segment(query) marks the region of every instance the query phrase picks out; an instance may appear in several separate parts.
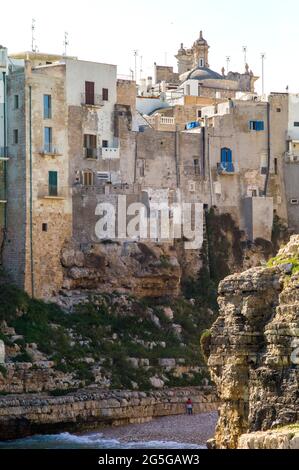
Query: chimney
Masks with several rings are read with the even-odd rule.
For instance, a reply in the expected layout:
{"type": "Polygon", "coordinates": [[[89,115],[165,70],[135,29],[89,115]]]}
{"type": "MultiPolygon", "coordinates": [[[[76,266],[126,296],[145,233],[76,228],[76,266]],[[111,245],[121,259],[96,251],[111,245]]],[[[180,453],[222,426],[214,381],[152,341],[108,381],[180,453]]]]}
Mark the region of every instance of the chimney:
{"type": "Polygon", "coordinates": [[[153,86],[152,77],[150,76],[148,77],[147,78],[147,90],[149,91],[151,90],[153,86]]]}

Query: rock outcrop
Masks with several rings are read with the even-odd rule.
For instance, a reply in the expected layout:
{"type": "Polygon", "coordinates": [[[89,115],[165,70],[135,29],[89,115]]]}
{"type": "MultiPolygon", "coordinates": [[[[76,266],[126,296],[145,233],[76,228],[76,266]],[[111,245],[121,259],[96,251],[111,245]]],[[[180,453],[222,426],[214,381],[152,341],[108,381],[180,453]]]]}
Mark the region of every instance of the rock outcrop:
{"type": "Polygon", "coordinates": [[[299,236],[294,236],[289,244],[279,252],[278,257],[267,267],[254,268],[244,273],[230,276],[220,283],[219,292],[220,316],[211,329],[209,366],[212,377],[216,384],[221,402],[220,415],[215,438],[216,448],[237,448],[240,435],[250,432],[265,431],[278,426],[299,422],[299,392],[298,388],[299,374],[298,360],[299,334],[299,236]]]}
{"type": "Polygon", "coordinates": [[[291,427],[275,431],[259,432],[246,434],[241,436],[239,440],[239,449],[273,449],[288,450],[299,449],[299,429],[294,429],[291,427]]]}
{"type": "Polygon", "coordinates": [[[181,291],[180,285],[182,272],[175,247],[167,244],[158,245],[153,243],[131,242],[120,243],[111,241],[89,246],[83,250],[74,242],[67,243],[61,252],[61,262],[64,269],[64,277],[63,290],[68,291],[84,289],[110,293],[117,291],[123,293],[131,293],[138,297],[151,297],[166,296],[177,297],[181,291]]]}
{"type": "Polygon", "coordinates": [[[185,403],[188,398],[192,397],[195,413],[201,413],[215,411],[218,405],[216,395],[213,388],[209,387],[205,388],[193,387],[194,388],[177,389],[154,392],[117,391],[112,392],[94,389],[86,389],[74,394],[58,397],[52,397],[45,395],[33,395],[0,397],[0,440],[9,440],[27,436],[38,433],[48,433],[66,430],[71,431],[96,428],[107,425],[117,426],[125,424],[146,422],[154,417],[158,417],[183,414],[185,410],[185,403]]]}

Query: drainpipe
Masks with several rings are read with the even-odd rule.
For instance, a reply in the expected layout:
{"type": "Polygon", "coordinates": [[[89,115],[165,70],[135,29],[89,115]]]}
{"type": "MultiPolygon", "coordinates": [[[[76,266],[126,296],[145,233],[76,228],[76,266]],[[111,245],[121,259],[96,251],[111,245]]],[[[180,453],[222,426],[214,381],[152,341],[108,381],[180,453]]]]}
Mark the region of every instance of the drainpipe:
{"type": "Polygon", "coordinates": [[[135,147],[134,164],[134,184],[136,183],[137,173],[137,168],[138,150],[138,134],[136,131],[135,136],[135,147]]]}
{"type": "Polygon", "coordinates": [[[206,141],[205,137],[206,131],[205,127],[202,127],[202,171],[203,177],[205,180],[206,166],[206,160],[205,162],[206,156],[206,141]]]}
{"type": "MultiPolygon", "coordinates": [[[[3,122],[4,142],[4,157],[6,158],[8,157],[7,150],[7,102],[6,81],[6,72],[2,72],[3,78],[3,93],[4,99],[3,116],[4,124],[3,122]]],[[[7,161],[4,161],[4,198],[6,202],[7,200],[7,161]]],[[[4,205],[4,238],[6,237],[7,223],[7,201],[4,205]]]]}
{"type": "Polygon", "coordinates": [[[264,196],[267,197],[267,193],[268,189],[270,175],[271,155],[271,151],[270,132],[270,104],[271,103],[267,102],[267,153],[268,157],[267,162],[267,172],[265,181],[264,192],[264,196]]]}
{"type": "Polygon", "coordinates": [[[180,186],[180,174],[179,155],[179,138],[180,134],[179,133],[178,128],[176,125],[175,136],[175,155],[176,173],[176,178],[177,188],[181,187],[180,186]]]}
{"type": "Polygon", "coordinates": [[[31,289],[32,299],[35,295],[34,288],[34,273],[33,250],[33,195],[32,172],[32,88],[33,87],[29,86],[29,146],[30,168],[30,255],[31,277],[31,289]]]}

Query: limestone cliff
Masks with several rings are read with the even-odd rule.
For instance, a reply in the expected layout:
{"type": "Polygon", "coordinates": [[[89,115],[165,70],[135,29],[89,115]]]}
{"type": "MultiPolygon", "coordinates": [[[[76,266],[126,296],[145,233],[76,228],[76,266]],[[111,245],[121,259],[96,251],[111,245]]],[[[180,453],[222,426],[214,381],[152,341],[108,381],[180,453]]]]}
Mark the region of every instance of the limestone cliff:
{"type": "Polygon", "coordinates": [[[250,432],[262,431],[299,421],[299,396],[298,385],[299,375],[298,358],[296,354],[299,342],[299,236],[294,236],[286,247],[281,249],[277,257],[265,267],[253,268],[241,274],[236,274],[228,277],[221,282],[219,288],[219,298],[220,316],[212,327],[209,348],[209,366],[213,380],[215,381],[222,404],[215,439],[217,448],[237,448],[240,435],[250,432]]]}

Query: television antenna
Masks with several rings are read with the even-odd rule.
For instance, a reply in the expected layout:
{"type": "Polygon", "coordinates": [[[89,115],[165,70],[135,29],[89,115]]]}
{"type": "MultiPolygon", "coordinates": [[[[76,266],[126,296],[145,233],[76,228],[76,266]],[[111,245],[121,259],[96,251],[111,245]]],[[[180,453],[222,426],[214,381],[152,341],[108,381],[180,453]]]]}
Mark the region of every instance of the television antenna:
{"type": "Polygon", "coordinates": [[[262,94],[264,97],[265,89],[265,69],[264,65],[265,63],[266,55],[265,53],[261,53],[262,67],[262,94]]]}
{"type": "Polygon", "coordinates": [[[231,58],[232,57],[228,56],[226,57],[227,69],[227,75],[229,73],[229,69],[231,58]]]}
{"type": "Polygon", "coordinates": [[[32,52],[37,52],[37,48],[35,36],[36,26],[36,22],[35,18],[32,18],[31,29],[31,48],[32,52]]]}
{"type": "Polygon", "coordinates": [[[140,80],[142,79],[143,69],[143,56],[140,56],[140,80]]]}
{"type": "Polygon", "coordinates": [[[135,64],[135,80],[137,83],[137,64],[138,50],[134,50],[133,52],[135,64]]]}
{"type": "Polygon", "coordinates": [[[65,32],[64,35],[64,43],[63,41],[64,49],[64,54],[62,55],[66,56],[67,54],[67,47],[69,44],[69,37],[68,32],[65,32]]]}

